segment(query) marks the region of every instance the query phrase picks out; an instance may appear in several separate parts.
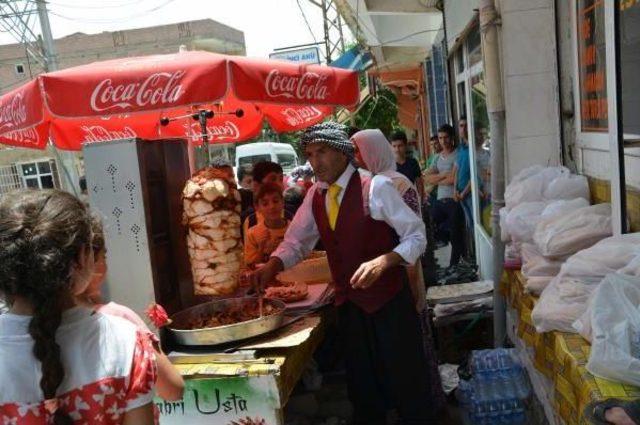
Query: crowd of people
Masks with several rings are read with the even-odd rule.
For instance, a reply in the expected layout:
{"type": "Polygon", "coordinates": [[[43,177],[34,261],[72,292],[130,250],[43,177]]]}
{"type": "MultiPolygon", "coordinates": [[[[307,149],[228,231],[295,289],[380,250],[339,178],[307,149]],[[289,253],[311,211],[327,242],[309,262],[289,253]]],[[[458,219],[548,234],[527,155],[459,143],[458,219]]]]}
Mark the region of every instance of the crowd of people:
{"type": "MultiPolygon", "coordinates": [[[[458,144],[452,127],[444,124],[431,142],[434,152],[424,169],[408,152],[407,136],[397,131],[388,138],[377,129],[359,130],[328,122],[312,126],[303,133],[300,144],[309,162],[285,176],[281,165],[269,161],[257,162],[252,169],[238,169],[237,181],[242,200],[242,230],[246,266],[254,271],[252,281],[258,290],[278,272],[304,259],[314,249],[326,250],[336,289],[340,333],[346,359],[348,387],[356,424],[381,424],[389,408],[397,409],[405,424],[431,424],[444,401],[425,303],[425,287],[420,259],[427,245],[422,210],[427,205],[438,227],[439,240],[452,242],[452,264],[464,255],[464,228],[470,222],[470,190],[466,123],[461,119],[458,144]]],[[[101,300],[101,287],[106,274],[106,253],[102,224],[85,203],[70,194],[55,190],[28,190],[5,195],[0,204],[0,293],[10,308],[0,316],[0,418],[3,424],[18,417],[17,423],[40,423],[37,418],[48,418],[55,424],[79,423],[134,424],[154,423],[152,400],[154,393],[167,400],[181,399],[184,383],[160,348],[158,340],[140,317],[127,307],[101,300]]],[[[237,179],[230,163],[217,157],[210,164],[237,179]]]]}

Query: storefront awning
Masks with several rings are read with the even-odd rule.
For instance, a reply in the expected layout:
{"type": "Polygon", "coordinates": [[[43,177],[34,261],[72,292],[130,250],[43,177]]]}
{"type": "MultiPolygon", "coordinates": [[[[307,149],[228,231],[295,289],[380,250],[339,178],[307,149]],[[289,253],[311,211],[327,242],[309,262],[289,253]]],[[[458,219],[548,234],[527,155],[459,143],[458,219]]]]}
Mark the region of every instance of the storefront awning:
{"type": "Polygon", "coordinates": [[[370,53],[358,46],[355,46],[347,51],[337,59],[331,62],[329,66],[333,67],[358,71],[364,71],[373,64],[373,59],[370,53]]]}
{"type": "Polygon", "coordinates": [[[355,36],[358,42],[369,47],[375,59],[377,68],[388,70],[406,67],[410,64],[417,65],[428,57],[434,40],[442,25],[442,13],[437,7],[437,0],[335,0],[342,16],[355,36]]]}

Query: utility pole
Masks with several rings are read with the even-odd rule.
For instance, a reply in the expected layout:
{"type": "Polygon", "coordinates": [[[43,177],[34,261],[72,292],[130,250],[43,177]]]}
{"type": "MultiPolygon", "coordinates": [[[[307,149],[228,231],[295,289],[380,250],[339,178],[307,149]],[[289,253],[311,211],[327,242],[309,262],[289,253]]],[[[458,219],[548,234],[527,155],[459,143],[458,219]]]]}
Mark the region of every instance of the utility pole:
{"type": "MultiPolygon", "coordinates": [[[[58,63],[45,0],[0,0],[0,30],[10,33],[18,43],[24,44],[27,55],[28,62],[32,59],[45,73],[58,70],[58,63]],[[37,34],[36,24],[39,20],[41,36],[37,34]]],[[[51,148],[64,175],[61,180],[63,188],[70,192],[79,194],[79,178],[76,165],[76,153],[59,151],[50,142],[51,148]]]]}
{"type": "MultiPolygon", "coordinates": [[[[48,12],[45,0],[36,0],[37,4],[37,9],[41,28],[45,61],[45,71],[50,72],[58,70],[57,54],[53,40],[48,14],[48,12]]],[[[54,147],[50,139],[50,143],[57,160],[62,164],[62,168],[66,179],[66,184],[62,185],[69,191],[79,195],[79,177],[76,165],[77,155],[71,152],[63,152],[54,147]]]]}
{"type": "Polygon", "coordinates": [[[323,18],[325,53],[326,63],[330,64],[332,61],[335,53],[342,54],[345,50],[345,46],[342,27],[343,27],[342,18],[337,6],[335,0],[308,0],[313,4],[321,9],[323,18]]]}
{"type": "Polygon", "coordinates": [[[47,7],[44,0],[36,0],[38,14],[41,26],[42,36],[44,44],[45,66],[45,71],[50,72],[58,70],[57,57],[54,44],[49,20],[47,7]]]}
{"type": "Polygon", "coordinates": [[[504,207],[505,175],[504,163],[505,153],[505,107],[500,64],[499,34],[498,29],[500,17],[495,6],[495,0],[480,0],[480,8],[479,17],[485,78],[487,90],[487,108],[489,116],[491,133],[491,166],[492,210],[491,215],[492,223],[494,301],[494,346],[503,347],[506,340],[506,302],[500,291],[500,287],[504,268],[504,244],[500,236],[500,209],[504,207]]]}

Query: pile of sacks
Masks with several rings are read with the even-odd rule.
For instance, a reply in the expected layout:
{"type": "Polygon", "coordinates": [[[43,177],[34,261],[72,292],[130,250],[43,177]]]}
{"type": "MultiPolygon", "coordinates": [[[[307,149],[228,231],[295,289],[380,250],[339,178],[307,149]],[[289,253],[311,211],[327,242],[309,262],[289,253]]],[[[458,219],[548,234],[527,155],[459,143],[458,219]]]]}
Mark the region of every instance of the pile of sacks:
{"type": "MultiPolygon", "coordinates": [[[[549,284],[544,290],[532,313],[532,319],[537,331],[541,333],[555,330],[567,332],[577,332],[573,324],[586,312],[590,297],[594,291],[607,274],[613,273],[628,266],[640,253],[640,233],[633,233],[617,236],[613,236],[602,240],[591,247],[583,250],[568,258],[562,266],[559,274],[551,280],[549,284]]],[[[588,331],[583,323],[579,330],[584,330],[583,335],[588,336],[588,331]]],[[[640,271],[636,268],[633,272],[640,271]]]]}
{"type": "Polygon", "coordinates": [[[553,278],[560,272],[563,265],[570,256],[592,246],[599,241],[612,235],[611,208],[610,204],[601,204],[590,206],[582,198],[569,201],[557,201],[549,204],[541,214],[533,235],[533,241],[522,245],[522,272],[526,280],[526,291],[539,296],[553,278]]]}
{"type": "Polygon", "coordinates": [[[560,214],[572,207],[574,208],[588,205],[590,196],[588,182],[585,176],[572,175],[566,167],[544,167],[536,165],[523,170],[515,176],[505,190],[505,207],[500,211],[501,227],[501,236],[504,242],[509,245],[508,252],[512,252],[515,259],[519,259],[520,249],[523,243],[531,243],[537,225],[543,217],[543,211],[547,210],[545,218],[560,214]],[[559,203],[555,201],[575,201],[571,204],[559,203]],[[547,209],[550,204],[554,204],[551,208],[547,209]]]}
{"type": "Polygon", "coordinates": [[[588,206],[588,186],[584,177],[571,175],[562,168],[532,167],[518,174],[505,193],[506,206],[501,212],[502,238],[521,254],[522,272],[526,279],[526,290],[541,295],[532,312],[532,320],[537,332],[561,331],[580,334],[592,343],[587,369],[594,375],[640,386],[640,233],[612,236],[611,205],[607,204],[588,206]]]}
{"type": "Polygon", "coordinates": [[[501,210],[502,240],[509,243],[508,253],[522,265],[522,271],[527,281],[526,290],[539,296],[542,291],[559,272],[562,265],[568,257],[612,234],[611,219],[611,208],[609,204],[589,205],[589,188],[586,176],[572,175],[566,167],[550,167],[532,166],[516,175],[505,191],[506,207],[501,210]]]}

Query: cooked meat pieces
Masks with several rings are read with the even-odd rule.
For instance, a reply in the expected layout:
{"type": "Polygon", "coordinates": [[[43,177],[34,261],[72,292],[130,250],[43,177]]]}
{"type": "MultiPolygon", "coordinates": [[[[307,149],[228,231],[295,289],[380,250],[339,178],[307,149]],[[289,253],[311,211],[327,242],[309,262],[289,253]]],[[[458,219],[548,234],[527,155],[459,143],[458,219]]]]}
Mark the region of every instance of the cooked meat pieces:
{"type": "MultiPolygon", "coordinates": [[[[231,307],[224,311],[213,313],[203,314],[190,320],[187,324],[186,329],[197,329],[218,327],[252,320],[260,317],[260,311],[257,301],[240,306],[231,307]]],[[[263,304],[263,316],[266,316],[279,313],[282,310],[266,302],[263,304]]]]}
{"type": "Polygon", "coordinates": [[[213,202],[219,198],[223,198],[228,196],[229,192],[229,188],[228,184],[224,181],[219,179],[210,180],[203,184],[201,189],[202,195],[205,200],[209,202],[213,202]]]}
{"type": "Polygon", "coordinates": [[[265,292],[265,296],[269,298],[273,298],[281,300],[288,303],[300,301],[308,297],[308,286],[304,283],[298,282],[292,285],[280,286],[273,286],[266,288],[265,292]]]}
{"type": "Polygon", "coordinates": [[[237,288],[242,256],[242,248],[240,227],[241,223],[238,207],[239,194],[234,183],[225,172],[211,168],[206,168],[199,171],[187,182],[183,191],[184,223],[188,228],[187,243],[194,282],[194,287],[196,295],[231,295],[237,288]]]}

